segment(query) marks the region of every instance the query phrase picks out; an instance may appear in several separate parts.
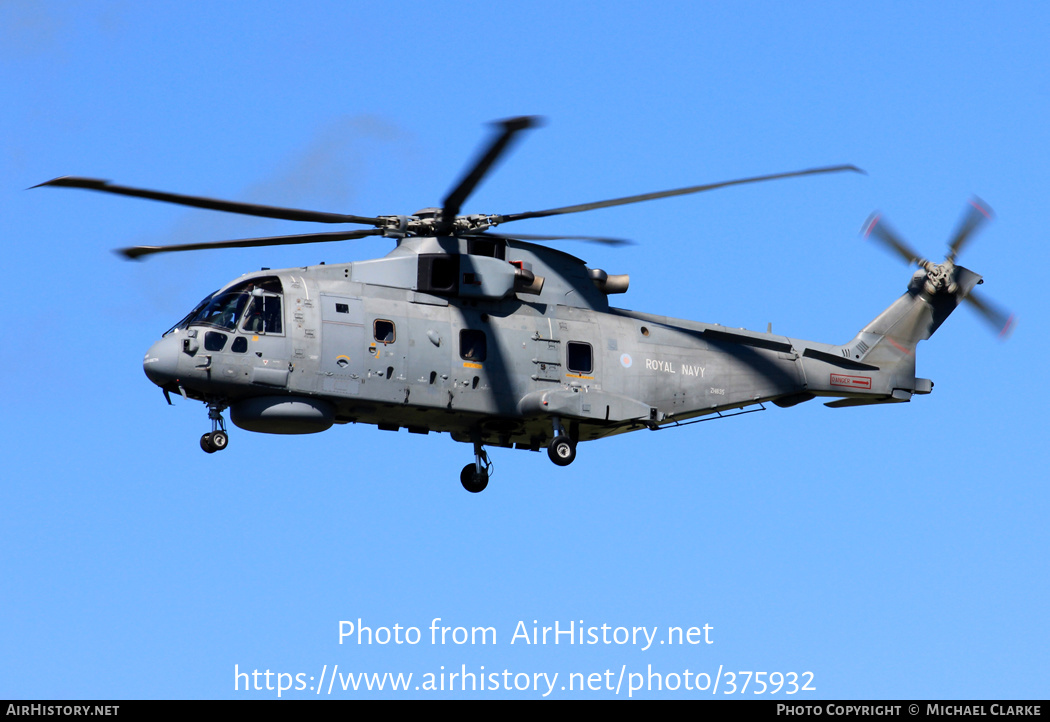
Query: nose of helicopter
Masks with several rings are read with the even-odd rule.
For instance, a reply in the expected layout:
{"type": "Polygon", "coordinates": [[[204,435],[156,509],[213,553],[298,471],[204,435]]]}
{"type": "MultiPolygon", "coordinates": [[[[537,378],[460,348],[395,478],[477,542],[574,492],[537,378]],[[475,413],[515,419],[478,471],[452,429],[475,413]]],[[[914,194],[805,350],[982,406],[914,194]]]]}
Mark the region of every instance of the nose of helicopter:
{"type": "Polygon", "coordinates": [[[174,333],[155,342],[144,357],[143,366],[146,376],[155,384],[161,387],[177,380],[177,368],[180,349],[180,342],[174,333]]]}

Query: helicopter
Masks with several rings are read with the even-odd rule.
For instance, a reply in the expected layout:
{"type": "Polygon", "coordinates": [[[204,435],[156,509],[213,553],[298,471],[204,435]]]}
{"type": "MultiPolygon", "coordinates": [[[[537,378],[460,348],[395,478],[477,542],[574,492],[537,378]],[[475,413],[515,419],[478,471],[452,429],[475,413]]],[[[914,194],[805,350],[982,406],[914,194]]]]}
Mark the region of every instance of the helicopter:
{"type": "Polygon", "coordinates": [[[378,235],[395,240],[395,248],[379,259],[247,273],[207,296],[151,346],[142,362],[147,378],[161,388],[169,405],[174,394],[206,404],[212,429],[199,438],[206,453],[222,451],[230,443],[223,412],[242,430],[275,434],[315,434],[338,424],[359,423],[420,434],[439,432],[473,446],[474,461],[462,467],[460,482],[469,493],[485,490],[493,467],[485,446],[547,451],[552,463],[566,467],[574,461],[579,443],[644,429],[658,430],[764,410],[767,402],[784,409],[823,396],[831,408],[905,402],[932,391],[933,381],[914,376],[917,342],[928,339],[963,300],[1005,335],[1014,319],[973,291],[984,279],[955,262],[960,250],[992,213],[982,201],[972,200],[942,262],[923,260],[875,213],[862,230],[917,268],[904,294],[844,344],[835,345],[621,309],[610,305],[610,297],[627,292],[630,277],[588,267],[582,259],[533,241],[572,239],[616,245],[627,241],[610,237],[511,235],[492,231],[503,224],[703,192],[732,186],[822,174],[863,171],[851,165],[825,166],[523,213],[460,215],[462,205],[522,132],[539,124],[538,117],[525,116],[496,122],[494,135],[441,205],[407,215],[361,216],[277,207],[119,186],[103,180],[65,176],[36,186],[79,188],[219,211],[286,220],[371,226],[364,229],[120,249],[129,260],[168,252],[342,241],[378,235]]]}

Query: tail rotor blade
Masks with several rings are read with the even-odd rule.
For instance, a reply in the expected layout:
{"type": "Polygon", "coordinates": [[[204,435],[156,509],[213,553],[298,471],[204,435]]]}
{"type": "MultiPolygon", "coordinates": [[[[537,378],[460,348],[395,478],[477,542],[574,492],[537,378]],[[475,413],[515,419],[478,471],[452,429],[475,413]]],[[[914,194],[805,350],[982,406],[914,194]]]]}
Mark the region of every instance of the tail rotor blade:
{"type": "Polygon", "coordinates": [[[883,221],[880,213],[876,212],[870,216],[861,231],[865,238],[873,236],[896,253],[910,265],[919,265],[922,258],[883,221]]]}
{"type": "Polygon", "coordinates": [[[1012,332],[1016,324],[1016,319],[1014,315],[995,306],[981,295],[972,291],[964,298],[975,307],[982,316],[997,332],[1000,338],[1005,340],[1012,332]]]}
{"type": "Polygon", "coordinates": [[[949,243],[950,250],[947,258],[953,262],[963,246],[978,228],[993,217],[993,212],[985,203],[975,196],[970,200],[969,205],[960,224],[949,243]]]}

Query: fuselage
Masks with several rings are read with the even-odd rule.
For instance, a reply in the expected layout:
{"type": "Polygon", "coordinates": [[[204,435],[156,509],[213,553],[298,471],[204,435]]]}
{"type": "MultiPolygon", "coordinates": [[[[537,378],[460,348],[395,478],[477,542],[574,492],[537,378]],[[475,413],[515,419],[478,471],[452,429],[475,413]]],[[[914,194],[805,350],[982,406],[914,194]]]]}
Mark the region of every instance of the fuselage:
{"type": "Polygon", "coordinates": [[[448,432],[459,441],[540,449],[553,437],[558,419],[575,442],[646,428],[652,428],[770,401],[786,406],[818,396],[890,397],[895,381],[874,366],[849,359],[841,347],[619,309],[609,306],[607,276],[569,254],[532,244],[453,238],[410,238],[383,259],[248,274],[208,297],[148,351],[144,364],[147,376],[166,391],[230,408],[233,422],[245,429],[275,433],[303,433],[323,430],[335,423],[358,422],[421,433],[448,432]]]}

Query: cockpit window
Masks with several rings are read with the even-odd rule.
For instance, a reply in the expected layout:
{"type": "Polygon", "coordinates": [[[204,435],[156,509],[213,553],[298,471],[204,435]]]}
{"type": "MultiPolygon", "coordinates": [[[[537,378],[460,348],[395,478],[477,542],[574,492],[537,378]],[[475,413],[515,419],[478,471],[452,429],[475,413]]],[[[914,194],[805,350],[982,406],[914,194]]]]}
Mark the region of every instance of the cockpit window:
{"type": "Polygon", "coordinates": [[[253,297],[241,329],[249,333],[282,334],[281,301],[281,296],[257,296],[253,297]]]}
{"type": "Polygon", "coordinates": [[[209,326],[230,331],[236,330],[242,317],[246,319],[244,329],[251,332],[282,333],[281,300],[282,286],[279,278],[274,276],[251,279],[237,284],[223,291],[214,293],[199,303],[194,310],[165,334],[194,325],[209,326]],[[257,314],[259,332],[247,326],[249,322],[257,314]],[[245,318],[246,308],[249,312],[245,318]]]}
{"type": "Polygon", "coordinates": [[[248,300],[251,296],[243,291],[231,290],[213,297],[207,305],[200,311],[196,317],[190,319],[190,325],[206,325],[229,330],[234,330],[248,300]]]}

